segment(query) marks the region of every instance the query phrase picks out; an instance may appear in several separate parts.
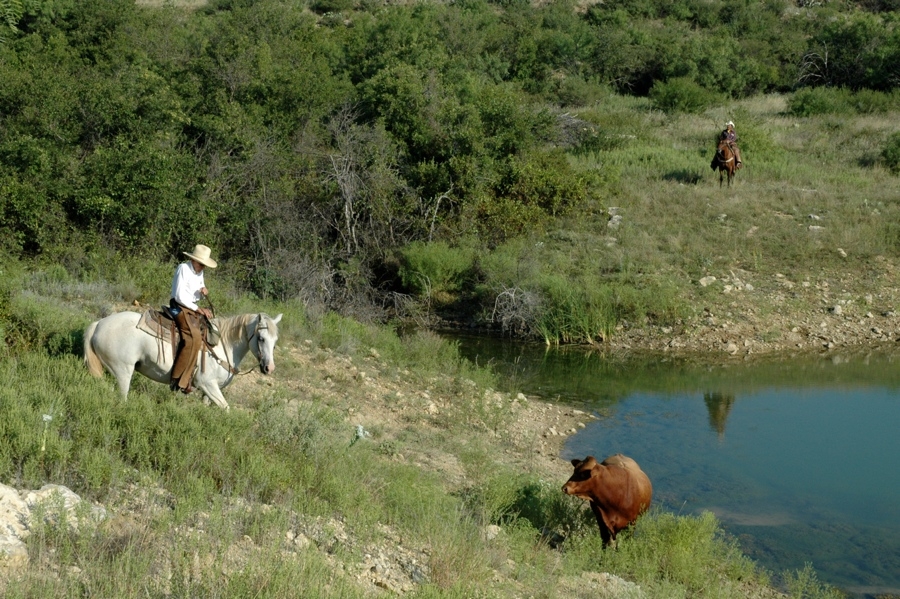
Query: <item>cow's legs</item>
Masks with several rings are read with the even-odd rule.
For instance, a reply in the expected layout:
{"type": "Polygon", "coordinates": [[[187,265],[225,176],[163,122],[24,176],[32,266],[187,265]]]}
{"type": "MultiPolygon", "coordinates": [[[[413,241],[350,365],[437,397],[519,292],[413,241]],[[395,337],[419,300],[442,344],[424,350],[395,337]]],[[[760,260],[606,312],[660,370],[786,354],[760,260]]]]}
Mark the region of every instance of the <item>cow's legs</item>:
{"type": "Polygon", "coordinates": [[[598,524],[604,547],[615,546],[615,536],[608,527],[603,517],[602,512],[597,504],[593,501],[590,501],[590,507],[594,514],[598,524]]]}

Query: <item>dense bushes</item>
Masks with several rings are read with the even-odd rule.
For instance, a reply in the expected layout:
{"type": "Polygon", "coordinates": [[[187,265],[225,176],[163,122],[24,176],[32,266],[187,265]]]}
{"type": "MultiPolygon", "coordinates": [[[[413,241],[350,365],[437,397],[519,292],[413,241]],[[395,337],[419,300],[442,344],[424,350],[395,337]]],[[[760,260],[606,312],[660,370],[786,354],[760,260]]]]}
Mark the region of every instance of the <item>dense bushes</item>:
{"type": "Polygon", "coordinates": [[[882,92],[871,90],[852,91],[846,88],[814,87],[800,89],[791,96],[788,106],[790,113],[798,116],[805,117],[824,114],[861,114],[884,113],[894,110],[900,109],[900,92],[882,92]]]}
{"type": "Polygon", "coordinates": [[[745,3],[638,0],[580,8],[570,0],[557,0],[539,7],[522,2],[492,3],[482,1],[378,7],[341,1],[315,4],[317,14],[279,0],[213,2],[201,9],[145,8],[125,0],[85,2],[3,2],[6,25],[0,58],[0,246],[14,255],[60,257],[75,247],[105,246],[165,262],[200,240],[213,246],[241,283],[262,297],[295,297],[336,308],[372,300],[384,262],[409,243],[429,239],[455,244],[460,236],[476,234],[493,247],[583,206],[594,192],[572,162],[572,154],[602,154],[616,140],[556,107],[612,103],[610,90],[651,97],[654,106],[670,112],[698,112],[721,100],[772,90],[790,91],[796,84],[842,86],[801,90],[792,101],[793,114],[879,111],[895,107],[899,38],[895,18],[887,12],[838,11],[826,6],[797,11],[787,2],[745,3]],[[586,134],[570,140],[576,123],[586,134]]]}
{"type": "Polygon", "coordinates": [[[713,93],[707,90],[688,77],[680,77],[665,81],[661,81],[654,85],[649,94],[655,106],[666,111],[677,111],[694,113],[699,112],[716,103],[720,98],[713,93]]]}

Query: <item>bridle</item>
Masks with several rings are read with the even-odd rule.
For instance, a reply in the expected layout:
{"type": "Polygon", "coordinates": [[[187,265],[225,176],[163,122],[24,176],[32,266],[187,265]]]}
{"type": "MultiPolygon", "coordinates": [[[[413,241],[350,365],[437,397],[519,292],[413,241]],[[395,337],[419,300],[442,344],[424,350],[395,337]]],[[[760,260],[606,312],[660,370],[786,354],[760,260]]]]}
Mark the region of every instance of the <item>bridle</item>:
{"type": "MultiPolygon", "coordinates": [[[[225,360],[219,358],[216,354],[213,347],[208,346],[208,351],[215,361],[224,368],[231,374],[235,376],[242,376],[253,372],[254,366],[243,372],[240,372],[236,367],[231,364],[230,359],[227,352],[225,352],[225,360]]],[[[262,314],[258,314],[257,319],[257,324],[253,333],[248,340],[248,346],[256,339],[256,356],[260,356],[259,339],[259,331],[264,330],[268,330],[268,325],[263,322],[262,314]]]]}

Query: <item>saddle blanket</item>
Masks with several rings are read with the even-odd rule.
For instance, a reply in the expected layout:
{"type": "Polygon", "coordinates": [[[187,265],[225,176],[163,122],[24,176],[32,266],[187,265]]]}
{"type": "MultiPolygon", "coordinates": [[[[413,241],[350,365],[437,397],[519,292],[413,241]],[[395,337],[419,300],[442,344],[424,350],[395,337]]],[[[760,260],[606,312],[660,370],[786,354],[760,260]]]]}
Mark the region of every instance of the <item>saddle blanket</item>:
{"type": "Polygon", "coordinates": [[[166,317],[159,311],[152,309],[148,309],[142,315],[137,325],[137,328],[155,337],[164,341],[170,341],[172,346],[173,352],[177,349],[181,337],[177,326],[174,321],[166,317]]]}

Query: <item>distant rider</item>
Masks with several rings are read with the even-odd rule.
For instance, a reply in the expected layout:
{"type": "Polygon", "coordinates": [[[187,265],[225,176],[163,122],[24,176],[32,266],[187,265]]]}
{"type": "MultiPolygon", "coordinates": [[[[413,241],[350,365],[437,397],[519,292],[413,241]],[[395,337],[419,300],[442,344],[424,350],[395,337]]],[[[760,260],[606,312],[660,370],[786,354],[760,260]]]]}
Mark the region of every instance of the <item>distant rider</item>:
{"type": "Polygon", "coordinates": [[[172,284],[170,306],[175,314],[175,320],[181,335],[181,341],[171,375],[173,391],[176,387],[184,393],[189,393],[193,391],[191,383],[199,354],[203,348],[202,329],[203,318],[212,318],[212,312],[207,308],[200,308],[196,303],[209,294],[205,285],[203,272],[205,267],[216,268],[218,264],[211,257],[211,249],[205,245],[197,244],[192,252],[183,252],[191,259],[177,267],[172,284]]]}
{"type": "Polygon", "coordinates": [[[728,121],[725,126],[725,129],[721,132],[719,137],[720,141],[726,141],[734,154],[736,159],[736,168],[739,169],[742,167],[742,161],[740,151],[736,143],[737,138],[733,121],[728,121]]]}

